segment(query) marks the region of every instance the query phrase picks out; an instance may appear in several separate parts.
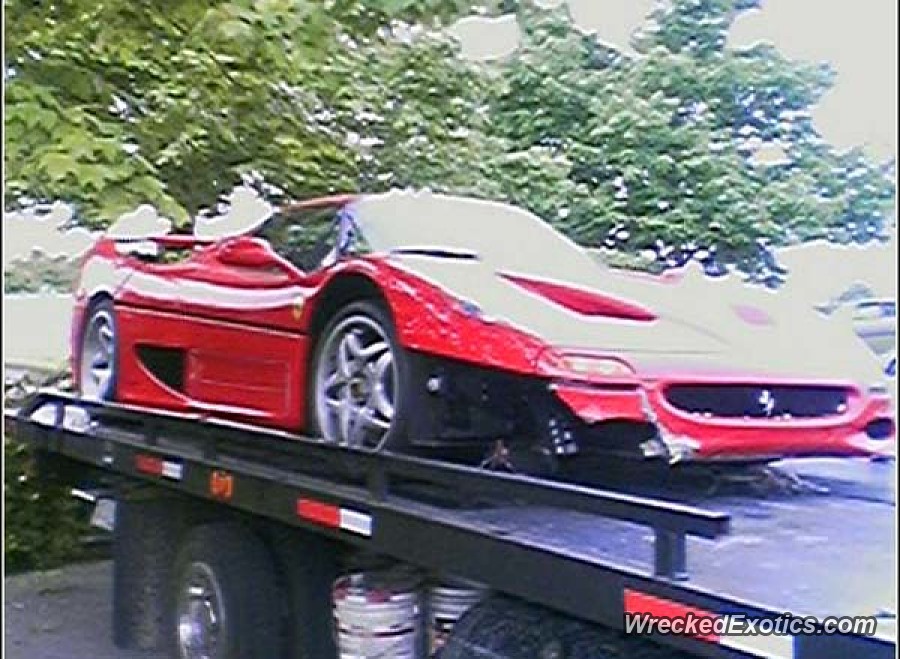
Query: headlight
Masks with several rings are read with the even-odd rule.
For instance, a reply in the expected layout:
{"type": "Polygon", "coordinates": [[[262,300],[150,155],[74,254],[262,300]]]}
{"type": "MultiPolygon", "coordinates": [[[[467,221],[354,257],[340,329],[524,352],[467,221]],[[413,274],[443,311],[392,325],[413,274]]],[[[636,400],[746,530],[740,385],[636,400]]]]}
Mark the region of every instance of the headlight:
{"type": "Polygon", "coordinates": [[[576,373],[593,376],[608,377],[615,377],[630,376],[634,375],[634,371],[625,363],[617,359],[611,358],[586,356],[564,355],[563,360],[569,370],[576,373]]]}
{"type": "Polygon", "coordinates": [[[580,379],[632,379],[635,375],[634,369],[621,358],[577,353],[561,353],[548,351],[539,358],[539,370],[543,373],[554,377],[580,379]]]}

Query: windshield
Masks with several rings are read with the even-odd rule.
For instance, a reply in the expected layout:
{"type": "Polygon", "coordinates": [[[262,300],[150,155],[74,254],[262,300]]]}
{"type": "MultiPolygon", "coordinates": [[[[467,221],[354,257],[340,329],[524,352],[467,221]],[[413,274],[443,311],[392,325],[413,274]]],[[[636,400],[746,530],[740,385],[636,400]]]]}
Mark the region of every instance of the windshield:
{"type": "Polygon", "coordinates": [[[531,213],[508,205],[481,200],[424,193],[393,192],[388,194],[365,197],[355,202],[351,208],[354,218],[370,249],[377,252],[420,251],[432,248],[439,254],[472,254],[482,261],[498,269],[539,274],[556,277],[577,272],[596,274],[600,265],[580,247],[531,213]]]}

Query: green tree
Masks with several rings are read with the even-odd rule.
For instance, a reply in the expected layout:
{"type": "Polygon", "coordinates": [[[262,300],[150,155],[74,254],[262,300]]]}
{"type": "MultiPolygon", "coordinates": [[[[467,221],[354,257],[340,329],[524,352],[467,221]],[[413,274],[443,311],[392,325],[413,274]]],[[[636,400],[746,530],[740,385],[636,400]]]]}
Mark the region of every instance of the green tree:
{"type": "Polygon", "coordinates": [[[528,0],[494,0],[476,4],[489,13],[516,10],[524,44],[512,58],[480,67],[461,60],[456,45],[439,29],[471,11],[473,3],[456,0],[339,0],[329,3],[295,0],[93,2],[73,0],[36,4],[22,0],[5,0],[8,24],[6,91],[6,207],[61,198],[75,204],[81,222],[97,227],[141,203],[151,203],[183,223],[243,179],[274,197],[413,186],[507,200],[535,211],[584,244],[644,255],[652,251],[662,268],[696,257],[710,264],[735,263],[769,277],[764,247],[822,236],[844,241],[880,238],[893,197],[894,168],[869,162],[860,152],[837,153],[816,133],[808,112],[834,81],[828,67],[786,60],[769,46],[735,52],[724,48],[730,23],[752,0],[674,0],[656,10],[633,40],[640,57],[629,56],[577,31],[565,7],[547,10],[528,0]],[[784,163],[763,167],[751,159],[754,143],[779,143],[789,157],[784,163]]]}
{"type": "MultiPolygon", "coordinates": [[[[571,165],[566,177],[580,190],[557,223],[581,242],[635,253],[653,249],[661,266],[678,265],[695,256],[714,266],[733,262],[773,283],[779,276],[765,247],[820,237],[863,240],[884,237],[884,221],[893,203],[893,175],[889,169],[866,160],[858,151],[842,155],[825,143],[812,124],[810,109],[833,84],[833,73],[826,65],[789,61],[769,46],[733,51],[725,48],[727,32],[736,14],[754,4],[745,0],[675,0],[658,8],[633,40],[640,57],[629,57],[578,32],[565,8],[542,10],[522,1],[519,10],[525,40],[521,49],[500,71],[501,79],[493,106],[492,126],[518,148],[547,147],[571,165]],[[766,167],[751,158],[755,144],[777,143],[788,155],[786,162],[766,167]]],[[[533,208],[537,200],[522,200],[533,208]]]]}
{"type": "MultiPolygon", "coordinates": [[[[420,126],[438,153],[449,139],[439,126],[454,124],[452,117],[437,117],[438,111],[470,86],[465,64],[451,56],[447,44],[430,38],[404,43],[390,32],[371,31],[371,20],[403,20],[420,17],[422,3],[334,3],[327,11],[323,3],[288,0],[244,0],[240,2],[92,2],[73,0],[37,4],[20,0],[6,0],[8,41],[6,83],[7,179],[5,205],[11,208],[24,199],[43,201],[62,199],[75,204],[84,223],[98,226],[141,203],[155,203],[162,212],[183,221],[214,201],[252,171],[273,185],[300,197],[355,188],[370,166],[368,149],[348,139],[365,128],[364,107],[403,109],[397,130],[402,134],[410,126],[420,126]]],[[[431,2],[426,6],[448,12],[460,3],[431,2]]],[[[439,181],[445,173],[439,165],[432,178],[439,181]]]]}

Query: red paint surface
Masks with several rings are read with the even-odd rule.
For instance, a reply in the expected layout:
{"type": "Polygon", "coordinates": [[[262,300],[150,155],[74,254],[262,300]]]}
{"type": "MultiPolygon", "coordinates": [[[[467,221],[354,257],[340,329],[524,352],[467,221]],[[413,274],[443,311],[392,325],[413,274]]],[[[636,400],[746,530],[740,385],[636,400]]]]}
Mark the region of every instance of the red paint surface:
{"type": "Polygon", "coordinates": [[[503,278],[533,293],[541,296],[572,311],[586,316],[615,318],[646,322],[655,320],[656,316],[649,310],[635,303],[610,296],[603,295],[566,285],[514,275],[502,274],[503,278]]]}
{"type": "Polygon", "coordinates": [[[372,268],[370,276],[379,284],[391,308],[400,341],[404,346],[418,351],[516,373],[535,374],[538,357],[548,346],[542,339],[502,321],[485,320],[464,311],[462,302],[439,287],[384,260],[373,259],[368,262],[372,268]]]}
{"type": "Polygon", "coordinates": [[[148,239],[165,247],[176,248],[191,248],[203,245],[211,244],[214,240],[207,238],[201,238],[193,235],[177,234],[168,234],[170,235],[156,236],[151,237],[148,239]]]}
{"type": "Polygon", "coordinates": [[[643,422],[648,420],[642,410],[641,398],[638,389],[607,389],[574,385],[555,385],[554,390],[557,397],[582,419],[591,423],[615,420],[631,420],[643,422]]]}

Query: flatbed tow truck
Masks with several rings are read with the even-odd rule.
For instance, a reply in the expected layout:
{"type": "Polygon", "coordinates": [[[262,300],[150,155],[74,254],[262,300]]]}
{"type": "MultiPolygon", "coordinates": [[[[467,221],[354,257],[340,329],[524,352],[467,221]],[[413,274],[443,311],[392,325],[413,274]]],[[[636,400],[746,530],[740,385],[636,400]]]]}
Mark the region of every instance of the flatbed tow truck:
{"type": "Polygon", "coordinates": [[[639,485],[627,478],[614,487],[587,485],[502,472],[415,455],[360,451],[286,433],[202,417],[83,400],[57,391],[42,391],[5,416],[6,430],[32,446],[47,477],[62,478],[115,499],[113,625],[116,645],[134,648],[174,647],[175,656],[336,658],[331,586],[353,557],[379,556],[425,571],[481,583],[493,593],[460,619],[439,654],[440,658],[565,659],[628,657],[779,657],[803,659],[879,659],[896,656],[896,536],[893,461],[843,461],[826,473],[803,475],[812,486],[787,495],[763,495],[747,489],[680,487],[673,482],[639,485]],[[816,633],[769,635],[688,635],[623,633],[628,613],[676,616],[771,618],[785,614],[817,617],[816,633]],[[206,566],[215,596],[203,619],[176,616],[179,595],[195,586],[178,580],[184,558],[206,566]],[[868,616],[877,619],[876,633],[823,634],[823,619],[834,616],[868,616]],[[193,650],[211,646],[210,633],[221,647],[215,652],[193,650]]]}

